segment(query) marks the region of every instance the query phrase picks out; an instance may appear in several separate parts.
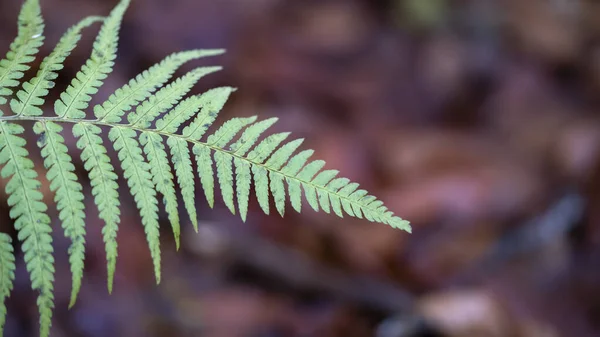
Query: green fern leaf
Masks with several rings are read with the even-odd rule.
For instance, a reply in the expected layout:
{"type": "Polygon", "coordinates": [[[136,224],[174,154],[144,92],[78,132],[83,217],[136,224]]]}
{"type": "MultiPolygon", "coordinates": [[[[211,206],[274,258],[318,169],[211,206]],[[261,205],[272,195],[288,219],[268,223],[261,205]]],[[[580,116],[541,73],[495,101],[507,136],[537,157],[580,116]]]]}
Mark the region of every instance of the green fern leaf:
{"type": "Polygon", "coordinates": [[[42,201],[42,193],[38,190],[42,184],[37,180],[37,174],[32,161],[28,158],[29,154],[25,147],[26,142],[20,135],[25,130],[17,124],[0,121],[0,166],[5,165],[0,173],[3,178],[10,178],[6,186],[6,192],[9,196],[8,203],[11,208],[10,217],[15,220],[14,225],[18,232],[19,240],[23,242],[22,247],[24,254],[27,270],[30,275],[33,290],[39,290],[38,303],[40,315],[40,336],[48,337],[51,324],[52,312],[54,305],[53,301],[54,277],[54,263],[50,219],[46,214],[47,207],[42,201]]]}
{"type": "Polygon", "coordinates": [[[340,198],[335,193],[346,184],[350,181],[346,178],[336,178],[327,184],[327,189],[333,192],[330,196],[331,205],[334,211],[339,217],[343,217],[342,207],[340,198]]]}
{"type": "Polygon", "coordinates": [[[284,175],[288,175],[293,176],[297,175],[298,173],[306,163],[310,157],[314,154],[314,150],[304,150],[299,153],[291,158],[288,163],[281,171],[284,175]]]}
{"type": "Polygon", "coordinates": [[[236,214],[234,203],[233,172],[232,161],[233,157],[227,154],[220,151],[215,151],[214,156],[217,172],[218,181],[220,186],[221,190],[222,197],[225,204],[231,212],[232,214],[236,214]]]}
{"type": "Polygon", "coordinates": [[[181,191],[185,207],[194,228],[197,232],[197,213],[195,203],[195,185],[192,164],[189,151],[188,144],[185,140],[175,137],[169,137],[167,143],[171,150],[172,160],[177,178],[181,191]]]}
{"type": "Polygon", "coordinates": [[[248,125],[253,123],[258,118],[255,116],[245,118],[233,118],[224,123],[216,132],[208,137],[207,142],[209,146],[220,148],[224,148],[237,134],[241,130],[248,125]]]}
{"type": "Polygon", "coordinates": [[[358,218],[362,218],[362,209],[359,205],[360,200],[369,193],[365,190],[361,189],[352,193],[349,197],[349,199],[355,203],[351,204],[353,205],[353,209],[355,213],[358,218]]]}
{"type": "MultiPolygon", "coordinates": [[[[184,128],[183,133],[183,137],[195,140],[200,140],[215,120],[218,114],[223,107],[226,101],[234,89],[230,87],[223,87],[210,90],[200,96],[200,103],[202,106],[201,112],[196,117],[190,125],[184,128]]],[[[189,119],[192,115],[187,116],[185,113],[179,113],[174,117],[173,128],[174,126],[173,132],[183,123],[189,119]]],[[[165,126],[168,119],[169,115],[165,116],[165,126]]],[[[161,122],[159,121],[157,125],[161,122]]]]}
{"type": "MultiPolygon", "coordinates": [[[[0,176],[8,179],[6,190],[11,217],[20,240],[33,289],[39,291],[40,337],[47,337],[50,331],[54,296],[54,262],[50,222],[40,189],[40,184],[23,136],[24,128],[15,122],[25,121],[34,122],[33,131],[38,134],[38,143],[62,227],[70,241],[69,256],[72,278],[71,307],[75,303],[82,281],[85,257],[85,217],[82,187],[75,174],[75,168],[65,142],[63,124],[73,124],[72,131],[91,185],[94,202],[104,223],[102,234],[106,250],[108,291],[112,292],[118,251],[116,238],[120,221],[120,207],[118,178],[102,138],[105,127],[112,146],[117,152],[123,174],[140,214],[154,267],[157,284],[161,279],[158,192],[162,196],[178,249],[181,235],[175,181],[181,190],[184,205],[194,227],[198,232],[194,171],[189,145],[193,145],[193,154],[197,164],[197,172],[209,206],[214,207],[215,188],[219,188],[225,205],[234,215],[236,201],[243,222],[248,215],[252,181],[260,208],[269,215],[271,195],[278,213],[283,217],[287,196],[296,212],[302,211],[302,193],[313,210],[362,218],[410,231],[409,223],[396,216],[378,199],[347,178],[338,177],[337,170],[322,170],[326,163],[321,160],[309,160],[315,151],[309,149],[296,152],[302,143],[302,139],[286,141],[290,133],[277,133],[258,140],[278,119],[272,118],[257,122],[255,117],[229,119],[211,134],[206,135],[234,89],[230,87],[217,88],[184,99],[200,78],[221,68],[217,67],[198,68],[167,84],[177,69],[185,63],[203,57],[220,54],[223,50],[194,50],[173,54],[129,81],[93,109],[96,119],[84,119],[89,104],[112,69],[116,56],[120,26],[130,0],[122,0],[104,20],[90,57],[53,106],[57,117],[44,117],[42,108],[66,59],[80,40],[83,29],[103,19],[96,17],[86,18],[68,30],[51,53],[43,61],[35,76],[27,82],[21,80],[43,41],[43,23],[38,0],[25,0],[19,18],[18,36],[12,44],[5,60],[0,61],[0,104],[6,103],[14,88],[21,86],[10,105],[14,115],[4,117],[0,110],[0,176]],[[164,139],[166,139],[174,170],[170,166],[164,139]],[[124,118],[130,124],[121,124],[124,118]]],[[[13,250],[9,236],[0,233],[0,292],[4,295],[0,313],[0,329],[4,325],[6,314],[5,301],[12,289],[15,266],[13,250]]]]}
{"type": "MultiPolygon", "coordinates": [[[[265,165],[269,170],[270,188],[273,195],[276,208],[281,216],[284,216],[285,210],[285,193],[284,178],[278,171],[289,159],[297,148],[303,143],[303,139],[298,139],[287,143],[280,147],[267,161],[265,165]]],[[[300,205],[297,199],[298,195],[295,193],[289,197],[294,199],[293,206],[296,210],[300,205]]],[[[289,188],[289,181],[288,186],[289,188]]]]}
{"type": "Polygon", "coordinates": [[[289,178],[290,177],[286,177],[286,181],[288,185],[288,192],[291,204],[294,209],[295,210],[299,213],[301,213],[302,199],[302,195],[300,183],[298,180],[289,178]]]}
{"type": "MultiPolygon", "coordinates": [[[[318,186],[325,186],[334,178],[339,174],[339,170],[325,170],[321,172],[313,179],[312,184],[318,186]]],[[[318,201],[321,207],[326,213],[330,213],[330,204],[328,195],[325,189],[318,189],[316,190],[318,198],[318,201]]]]}
{"type": "Polygon", "coordinates": [[[173,178],[162,137],[157,134],[149,132],[144,132],[140,137],[140,142],[149,161],[153,181],[157,191],[163,195],[165,208],[168,214],[174,235],[177,250],[180,244],[180,222],[177,207],[177,200],[173,178]]]}
{"type": "Polygon", "coordinates": [[[116,239],[120,217],[120,205],[117,180],[117,176],[107,154],[107,151],[100,136],[101,130],[98,126],[82,123],[78,123],[73,128],[73,135],[78,138],[77,146],[81,151],[81,158],[84,164],[84,168],[88,171],[94,201],[98,208],[99,212],[99,217],[103,220],[105,224],[102,230],[103,240],[105,245],[107,264],[107,284],[109,293],[112,292],[117,255],[117,243],[116,239]]]}
{"type": "Polygon", "coordinates": [[[131,126],[143,128],[148,128],[157,117],[169,109],[179,101],[202,77],[221,69],[221,67],[201,67],[190,72],[160,90],[149,98],[138,107],[136,111],[129,114],[128,119],[131,126]]]}
{"type": "Polygon", "coordinates": [[[193,149],[196,159],[198,166],[198,173],[201,179],[201,182],[209,207],[214,208],[214,176],[213,163],[211,155],[211,151],[208,147],[196,144],[193,149]]]}
{"type": "Polygon", "coordinates": [[[347,214],[353,217],[356,216],[354,212],[353,206],[351,202],[346,198],[351,192],[358,188],[358,184],[354,183],[349,183],[337,192],[337,194],[341,196],[340,198],[341,204],[342,202],[342,207],[347,214]]]}
{"type": "Polygon", "coordinates": [[[188,62],[195,59],[222,54],[225,50],[194,50],[175,53],[165,58],[164,60],[141,73],[129,81],[129,83],[118,89],[103,103],[95,106],[93,110],[98,122],[116,123],[120,122],[124,113],[134,105],[149,97],[155,90],[165,84],[168,80],[179,67],[188,62]]]}
{"type": "Polygon", "coordinates": [[[305,194],[305,197],[311,207],[315,212],[319,212],[319,203],[317,194],[315,189],[311,184],[302,182],[302,186],[305,194]]]}
{"type": "Polygon", "coordinates": [[[310,181],[325,165],[325,161],[321,160],[316,160],[312,162],[311,162],[302,168],[302,170],[297,174],[297,178],[304,181],[310,181]]]}
{"type": "Polygon", "coordinates": [[[1,336],[5,324],[7,311],[6,308],[6,300],[12,291],[15,277],[15,268],[16,270],[15,261],[14,250],[11,237],[4,233],[0,233],[0,295],[2,298],[0,305],[0,334],[1,336]]]}
{"type": "Polygon", "coordinates": [[[251,151],[247,156],[248,160],[261,164],[265,161],[290,134],[289,132],[280,133],[274,134],[265,138],[262,142],[251,151]]]}
{"type": "Polygon", "coordinates": [[[316,190],[319,204],[322,210],[328,214],[332,213],[331,212],[331,207],[330,200],[328,194],[325,190],[321,189],[317,189],[319,190],[316,190]]]}
{"type": "Polygon", "coordinates": [[[183,123],[185,123],[188,119],[197,114],[204,104],[202,96],[196,95],[182,101],[173,109],[163,117],[156,121],[156,130],[166,133],[175,133],[183,123]]]}
{"type": "Polygon", "coordinates": [[[22,115],[31,116],[42,116],[42,111],[40,107],[44,104],[45,98],[48,94],[50,89],[54,86],[54,81],[58,76],[57,72],[63,69],[65,60],[76,46],[81,37],[81,31],[94,23],[104,20],[99,17],[88,17],[83,20],[73,27],[68,30],[63,36],[51,54],[44,59],[35,77],[23,85],[23,89],[18,92],[16,99],[11,100],[11,110],[18,116],[22,115]]]}
{"type": "Polygon", "coordinates": [[[279,118],[272,118],[256,123],[247,128],[246,129],[238,140],[231,146],[231,150],[235,152],[233,153],[238,156],[245,156],[250,149],[254,146],[260,135],[276,122],[279,118]]]}
{"type": "Polygon", "coordinates": [[[304,167],[298,174],[297,178],[302,181],[302,186],[305,192],[305,197],[309,203],[309,204],[315,211],[319,211],[319,206],[316,191],[313,186],[309,182],[317,173],[320,170],[325,166],[325,162],[321,160],[315,160],[304,167]]]}
{"type": "MultiPolygon", "coordinates": [[[[329,196],[331,207],[336,215],[343,218],[343,213],[340,199],[338,196],[331,194],[329,196]]],[[[328,192],[323,192],[326,193],[328,192]]]]}
{"type": "Polygon", "coordinates": [[[234,162],[236,173],[236,185],[238,205],[239,210],[241,218],[245,222],[247,217],[249,197],[250,193],[250,187],[252,179],[250,164],[248,162],[237,157],[234,157],[234,162]]]}
{"type": "Polygon", "coordinates": [[[325,170],[323,171],[322,171],[312,180],[313,184],[320,186],[325,186],[340,173],[339,172],[338,170],[325,170]]]}
{"type": "MultiPolygon", "coordinates": [[[[42,34],[44,27],[39,0],[26,0],[23,5],[18,20],[18,35],[11,44],[5,59],[0,60],[0,105],[7,103],[6,97],[12,94],[11,88],[18,86],[20,80],[29,68],[28,63],[32,62],[38,52],[40,47],[43,43],[44,38],[42,34]]],[[[0,109],[0,116],[4,115],[0,109]]]]}
{"type": "Polygon", "coordinates": [[[143,157],[142,150],[139,146],[136,133],[134,130],[122,127],[114,127],[109,133],[109,138],[113,143],[114,149],[118,152],[119,160],[132,195],[134,198],[141,215],[154,266],[154,270],[157,283],[160,283],[161,276],[160,257],[159,225],[158,220],[158,203],[155,192],[149,165],[143,157]]]}
{"type": "Polygon", "coordinates": [[[269,206],[269,187],[268,172],[263,166],[254,165],[252,168],[252,173],[254,178],[256,195],[260,206],[264,213],[268,215],[270,211],[269,206]]]}
{"type": "Polygon", "coordinates": [[[60,99],[55,102],[55,111],[56,115],[62,118],[79,119],[83,118],[87,115],[84,110],[88,107],[92,95],[97,93],[98,89],[111,71],[116,57],[117,47],[119,38],[118,35],[122,19],[125,11],[129,7],[130,0],[122,0],[104,21],[101,29],[94,43],[92,53],[90,57],[82,67],[65,91],[60,95],[60,99]]]}
{"type": "Polygon", "coordinates": [[[376,201],[369,204],[369,208],[372,209],[377,210],[381,207],[383,207],[383,202],[379,200],[376,200],[376,201]]]}
{"type": "Polygon", "coordinates": [[[283,217],[285,212],[285,188],[282,175],[274,171],[269,171],[270,186],[271,192],[272,192],[276,208],[279,214],[283,217]]]}
{"type": "Polygon", "coordinates": [[[265,164],[266,167],[270,168],[271,171],[278,171],[288,160],[292,155],[295,150],[303,143],[304,139],[298,139],[285,144],[281,147],[269,158],[265,164]]]}
{"type": "Polygon", "coordinates": [[[352,207],[352,205],[349,201],[345,199],[340,197],[339,199],[341,203],[343,211],[345,212],[352,217],[354,217],[355,216],[354,211],[352,207]]]}
{"type": "Polygon", "coordinates": [[[368,195],[361,199],[361,200],[366,206],[370,206],[372,202],[376,201],[377,200],[375,196],[369,195],[368,195]]]}
{"type": "Polygon", "coordinates": [[[34,127],[34,131],[39,135],[38,146],[42,149],[41,153],[44,159],[44,165],[47,170],[47,177],[50,182],[50,188],[55,194],[55,201],[66,237],[72,241],[69,251],[69,258],[72,275],[72,292],[69,307],[74,305],[80,288],[83,275],[85,251],[85,218],[82,187],[74,173],[75,169],[61,133],[64,129],[61,125],[51,122],[37,122],[34,127]]]}

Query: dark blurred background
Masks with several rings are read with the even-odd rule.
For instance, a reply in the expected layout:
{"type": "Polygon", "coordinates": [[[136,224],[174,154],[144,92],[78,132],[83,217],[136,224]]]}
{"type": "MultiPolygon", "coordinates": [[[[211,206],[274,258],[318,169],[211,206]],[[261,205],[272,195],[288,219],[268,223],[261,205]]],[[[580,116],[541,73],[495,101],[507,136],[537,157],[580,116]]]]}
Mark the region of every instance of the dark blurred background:
{"type": "MultiPolygon", "coordinates": [[[[73,138],[67,138],[88,196],[86,277],[76,307],[67,309],[71,283],[66,251],[69,245],[56,221],[57,301],[52,336],[95,336],[324,337],[500,336],[519,337],[600,336],[600,115],[600,2],[586,0],[134,0],[124,19],[117,66],[93,103],[100,102],[129,79],[174,51],[198,48],[227,48],[227,54],[187,64],[178,74],[200,65],[223,65],[225,70],[202,79],[195,92],[222,85],[238,87],[218,121],[234,116],[280,117],[272,132],[291,131],[328,164],[385,201],[393,211],[413,224],[413,235],[378,224],[314,212],[305,204],[302,215],[288,207],[285,218],[264,215],[253,198],[247,223],[230,214],[220,201],[211,211],[198,187],[200,233],[195,235],[182,207],[183,248],[176,253],[166,214],[162,213],[163,283],[155,286],[149,253],[133,201],[122,183],[123,216],[119,232],[119,255],[114,293],[108,296],[101,227],[73,138]]],[[[86,15],[107,15],[117,0],[42,0],[47,38],[42,53],[47,55],[65,29],[86,15]]],[[[6,337],[37,336],[37,310],[33,293],[20,256],[15,290],[10,298],[6,337]]],[[[3,56],[16,33],[16,19],[21,0],[0,0],[0,51],[3,56]]],[[[62,72],[54,96],[63,90],[88,56],[97,27],[90,28],[62,72]]],[[[0,229],[13,234],[4,194],[0,194],[0,229]]],[[[43,165],[36,151],[40,174],[43,165]]],[[[53,196],[46,186],[47,201],[53,196]]]]}

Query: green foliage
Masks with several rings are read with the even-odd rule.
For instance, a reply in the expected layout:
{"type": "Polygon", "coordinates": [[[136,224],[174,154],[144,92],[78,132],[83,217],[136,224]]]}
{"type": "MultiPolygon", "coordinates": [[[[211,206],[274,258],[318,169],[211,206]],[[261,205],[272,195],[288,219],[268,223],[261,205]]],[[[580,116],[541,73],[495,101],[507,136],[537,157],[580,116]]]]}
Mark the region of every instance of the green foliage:
{"type": "MultiPolygon", "coordinates": [[[[5,59],[0,60],[0,104],[6,103],[6,97],[12,94],[11,89],[19,85],[19,80],[24,76],[24,72],[29,69],[28,63],[32,62],[39,50],[39,48],[43,43],[44,38],[42,34],[44,27],[39,0],[26,0],[23,6],[18,19],[18,35],[12,43],[5,59]]],[[[0,109],[0,117],[3,113],[0,109]]]]}
{"type": "Polygon", "coordinates": [[[5,302],[6,299],[10,294],[13,288],[13,283],[15,276],[15,264],[14,249],[12,245],[12,239],[6,233],[0,233],[0,294],[2,297],[2,302],[0,305],[0,329],[3,329],[5,322],[7,312],[5,302]]]}
{"type": "Polygon", "coordinates": [[[21,125],[0,120],[0,165],[5,165],[0,172],[1,177],[9,180],[5,190],[8,197],[8,203],[11,208],[10,216],[14,221],[14,226],[18,233],[18,237],[22,244],[27,269],[30,275],[33,289],[39,291],[38,303],[40,314],[41,335],[45,336],[49,334],[53,305],[54,263],[50,219],[46,213],[48,207],[42,202],[43,196],[40,190],[41,184],[38,180],[34,165],[25,147],[26,143],[24,138],[20,136],[25,130],[21,125]]]}
{"type": "MultiPolygon", "coordinates": [[[[202,94],[185,97],[201,78],[221,69],[217,67],[198,68],[167,84],[178,68],[195,59],[221,54],[223,50],[193,50],[175,53],[138,75],[113,93],[107,100],[93,108],[94,118],[86,119],[89,103],[112,70],[116,57],[120,25],[130,0],[122,0],[106,18],[88,17],[68,30],[51,53],[42,62],[36,75],[28,81],[21,81],[43,42],[43,22],[38,0],[25,0],[19,16],[18,35],[5,58],[0,61],[0,104],[10,103],[11,114],[5,115],[0,109],[0,177],[7,179],[6,190],[10,210],[33,289],[37,291],[40,316],[40,336],[45,337],[50,333],[54,303],[54,263],[51,221],[40,189],[41,185],[23,135],[26,129],[18,122],[33,123],[31,129],[38,137],[37,145],[44,160],[45,172],[64,233],[71,243],[68,253],[72,277],[71,307],[75,304],[82,282],[85,259],[85,210],[83,189],[64,138],[65,126],[71,127],[83,166],[88,173],[94,203],[104,224],[102,232],[106,252],[108,292],[112,291],[118,253],[116,238],[120,221],[120,206],[118,177],[102,136],[107,133],[110,147],[115,151],[129,190],[135,201],[147,239],[157,282],[160,282],[161,266],[159,231],[159,205],[164,205],[178,248],[181,233],[176,184],[192,225],[197,231],[196,189],[195,182],[198,176],[209,206],[214,208],[215,188],[219,189],[224,204],[234,215],[237,211],[244,222],[248,217],[250,195],[255,195],[262,210],[269,215],[271,195],[278,214],[284,215],[288,196],[294,210],[301,212],[303,192],[309,206],[316,211],[332,212],[341,217],[346,214],[410,231],[409,224],[392,213],[375,197],[339,174],[338,170],[324,170],[325,161],[311,160],[314,150],[297,151],[303,139],[287,140],[290,133],[277,133],[261,138],[277,121],[276,117],[257,122],[257,117],[229,119],[212,133],[208,133],[234,89],[229,87],[211,89],[202,94]],[[55,116],[44,116],[42,108],[66,59],[77,44],[85,28],[101,21],[102,25],[90,56],[67,88],[54,103],[55,116]],[[193,168],[193,160],[197,162],[197,175],[193,168]]],[[[10,236],[0,232],[0,331],[6,319],[5,299],[11,294],[15,272],[15,257],[10,236]]]]}

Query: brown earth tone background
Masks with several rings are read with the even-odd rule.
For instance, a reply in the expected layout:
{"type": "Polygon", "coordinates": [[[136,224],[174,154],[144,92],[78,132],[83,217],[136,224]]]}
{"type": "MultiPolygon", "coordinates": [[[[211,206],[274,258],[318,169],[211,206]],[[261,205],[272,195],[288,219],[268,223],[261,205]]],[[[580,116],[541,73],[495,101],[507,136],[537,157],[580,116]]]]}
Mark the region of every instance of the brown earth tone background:
{"type": "MultiPolygon", "coordinates": [[[[66,250],[69,244],[54,221],[57,268],[57,300],[52,336],[84,336],[333,337],[487,336],[492,337],[600,336],[600,27],[600,4],[591,0],[165,0],[134,0],[124,19],[117,65],[93,103],[100,102],[129,79],[174,51],[198,48],[227,48],[227,54],[186,65],[178,74],[199,65],[223,65],[225,69],[202,80],[195,92],[224,84],[238,87],[218,121],[234,116],[280,117],[272,132],[290,131],[320,158],[385,201],[399,215],[413,222],[413,235],[378,224],[314,212],[305,204],[301,215],[288,208],[285,218],[263,215],[253,198],[247,223],[230,214],[220,201],[211,211],[198,188],[200,233],[195,235],[188,220],[183,221],[182,249],[176,253],[165,214],[161,212],[164,281],[156,287],[141,224],[132,200],[124,187],[121,192],[123,204],[115,291],[108,296],[101,228],[81,163],[74,155],[86,192],[88,241],[84,284],[76,307],[67,310],[70,282],[66,250]]],[[[48,54],[62,33],[85,15],[107,15],[117,0],[42,0],[47,38],[41,53],[48,54]]],[[[22,260],[19,256],[16,286],[10,300],[5,336],[37,336],[37,309],[22,260]]],[[[0,0],[0,52],[3,56],[16,33],[16,19],[21,0],[0,0]]],[[[63,90],[88,56],[97,27],[88,30],[63,71],[52,96],[63,90]]],[[[0,195],[0,230],[14,234],[3,191],[0,195]]],[[[66,137],[73,155],[78,153],[72,138],[66,137]]],[[[41,173],[42,163],[37,153],[35,158],[41,173]]],[[[53,196],[46,186],[47,201],[53,196]]]]}

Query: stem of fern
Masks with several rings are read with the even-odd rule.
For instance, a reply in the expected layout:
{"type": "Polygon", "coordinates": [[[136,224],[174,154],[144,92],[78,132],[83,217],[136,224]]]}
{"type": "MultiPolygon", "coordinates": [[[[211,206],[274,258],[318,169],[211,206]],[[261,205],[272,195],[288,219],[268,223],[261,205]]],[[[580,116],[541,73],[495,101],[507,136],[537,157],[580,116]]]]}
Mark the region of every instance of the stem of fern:
{"type": "Polygon", "coordinates": [[[325,190],[326,192],[357,206],[363,208],[376,212],[376,210],[362,205],[325,187],[315,185],[314,183],[280,172],[261,163],[255,162],[244,157],[235,154],[234,152],[228,151],[222,148],[213,146],[203,142],[178,134],[167,133],[156,129],[149,129],[131,126],[126,124],[120,124],[104,122],[92,119],[72,119],[61,117],[33,116],[19,116],[14,115],[10,116],[0,116],[0,121],[15,121],[46,122],[51,121],[57,123],[77,124],[79,123],[110,127],[108,128],[121,127],[126,127],[139,132],[151,132],[159,135],[163,137],[174,137],[182,139],[190,143],[210,148],[211,150],[221,152],[248,162],[253,165],[262,167],[268,171],[281,175],[285,178],[295,180],[303,184],[309,185],[316,189],[325,190]]]}

